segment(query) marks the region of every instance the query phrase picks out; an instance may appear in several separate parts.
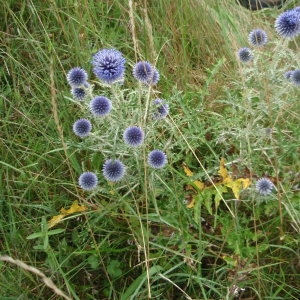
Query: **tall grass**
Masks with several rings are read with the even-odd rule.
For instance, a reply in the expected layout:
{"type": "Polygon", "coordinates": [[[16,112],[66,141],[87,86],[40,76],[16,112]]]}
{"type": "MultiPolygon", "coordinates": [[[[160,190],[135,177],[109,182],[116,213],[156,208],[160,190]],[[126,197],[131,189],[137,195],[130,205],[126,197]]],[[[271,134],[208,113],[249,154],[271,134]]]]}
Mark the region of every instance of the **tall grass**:
{"type": "MultiPolygon", "coordinates": [[[[298,299],[300,294],[299,277],[299,166],[299,89],[286,82],[282,74],[289,69],[299,68],[299,40],[284,43],[276,35],[273,28],[274,20],[280,11],[270,9],[253,13],[242,8],[233,1],[198,1],[194,0],[152,1],[10,1],[2,2],[1,17],[1,110],[0,252],[39,270],[72,299],[220,299],[298,299]],[[129,101],[119,107],[119,118],[97,128],[103,132],[100,152],[97,143],[85,144],[76,139],[72,131],[72,123],[83,114],[78,104],[72,102],[65,72],[79,65],[91,73],[91,55],[100,49],[111,47],[119,49],[128,60],[123,96],[129,101]],[[128,159],[129,165],[136,166],[119,185],[110,185],[102,181],[96,194],[83,192],[78,186],[78,177],[84,169],[101,169],[105,154],[111,151],[111,143],[128,124],[131,111],[136,118],[129,121],[144,122],[143,107],[138,101],[140,93],[131,74],[131,68],[137,60],[148,60],[160,70],[161,78],[156,90],[149,90],[149,99],[157,96],[168,100],[171,113],[166,121],[158,125],[147,123],[150,143],[142,152],[128,155],[126,148],[118,147],[118,154],[128,159]],[[213,198],[202,199],[199,190],[191,189],[194,180],[216,183],[220,157],[225,157],[228,169],[237,177],[249,177],[253,185],[242,193],[240,201],[234,201],[231,193],[223,193],[219,208],[215,209],[213,198]],[[254,28],[263,28],[268,34],[270,42],[265,49],[257,51],[255,62],[246,66],[236,62],[236,49],[248,45],[247,35],[254,28]],[[150,146],[164,148],[168,155],[168,167],[158,172],[149,171],[145,158],[150,146]],[[75,199],[89,208],[86,212],[69,216],[53,229],[47,229],[47,220],[58,214],[62,207],[69,208],[75,199]],[[256,178],[270,175],[278,191],[266,199],[255,192],[256,178]],[[198,200],[193,208],[188,208],[184,200],[192,196],[198,200]],[[195,173],[191,179],[184,173],[183,163],[195,173]],[[208,200],[212,202],[213,214],[204,205],[208,200]]],[[[0,262],[0,299],[58,299],[58,295],[46,286],[33,271],[6,262],[0,262]]],[[[98,86],[96,80],[91,78],[99,92],[114,93],[98,86]]],[[[295,6],[295,1],[289,1],[282,10],[295,6]]]]}

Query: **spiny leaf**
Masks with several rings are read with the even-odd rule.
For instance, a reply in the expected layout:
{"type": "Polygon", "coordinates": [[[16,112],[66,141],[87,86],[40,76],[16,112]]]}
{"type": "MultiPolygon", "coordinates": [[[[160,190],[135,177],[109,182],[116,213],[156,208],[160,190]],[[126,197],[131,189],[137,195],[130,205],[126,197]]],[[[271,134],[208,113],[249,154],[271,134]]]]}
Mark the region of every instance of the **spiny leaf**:
{"type": "Polygon", "coordinates": [[[228,181],[229,182],[225,183],[224,182],[225,186],[229,187],[232,191],[236,199],[239,199],[240,194],[241,190],[246,189],[251,183],[250,179],[246,178],[239,178],[239,179],[228,181]]]}
{"type": "Polygon", "coordinates": [[[233,193],[236,199],[239,199],[240,194],[241,190],[247,188],[251,183],[250,179],[249,178],[245,178],[233,179],[232,178],[228,173],[228,172],[225,166],[225,162],[224,158],[221,158],[220,163],[220,168],[218,172],[222,177],[223,179],[222,184],[223,184],[232,190],[233,193]]]}
{"type": "MultiPolygon", "coordinates": [[[[199,190],[203,190],[205,188],[205,184],[198,180],[196,180],[192,182],[199,190]]],[[[193,172],[184,164],[183,163],[183,168],[186,175],[189,177],[193,176],[193,172]]]]}
{"type": "Polygon", "coordinates": [[[217,184],[216,186],[218,190],[216,190],[216,188],[212,186],[207,187],[202,193],[201,191],[201,196],[203,200],[203,202],[206,208],[211,215],[213,214],[212,207],[213,199],[214,197],[214,202],[215,210],[217,210],[219,206],[222,199],[222,194],[227,192],[227,188],[224,186],[217,184]]]}
{"type": "MultiPolygon", "coordinates": [[[[212,199],[214,195],[214,199],[215,209],[218,208],[222,199],[222,194],[228,192],[228,188],[233,192],[235,199],[239,199],[241,190],[245,189],[250,186],[251,182],[249,178],[242,178],[234,179],[229,175],[228,171],[225,166],[225,159],[221,158],[220,162],[220,166],[218,172],[222,179],[220,182],[215,182],[213,186],[207,184],[198,180],[196,181],[192,181],[191,184],[193,186],[198,190],[194,191],[200,195],[202,200],[203,198],[203,203],[210,214],[212,214],[212,199]]],[[[185,174],[189,177],[193,176],[193,172],[184,164],[183,167],[185,174]]],[[[194,196],[193,196],[191,201],[187,204],[187,208],[193,208],[196,200],[194,196]]]]}
{"type": "Polygon", "coordinates": [[[215,190],[215,195],[214,193],[215,197],[214,199],[215,205],[215,210],[217,210],[219,206],[222,199],[222,194],[228,192],[227,188],[224,186],[220,185],[219,187],[218,185],[218,191],[215,190]]]}

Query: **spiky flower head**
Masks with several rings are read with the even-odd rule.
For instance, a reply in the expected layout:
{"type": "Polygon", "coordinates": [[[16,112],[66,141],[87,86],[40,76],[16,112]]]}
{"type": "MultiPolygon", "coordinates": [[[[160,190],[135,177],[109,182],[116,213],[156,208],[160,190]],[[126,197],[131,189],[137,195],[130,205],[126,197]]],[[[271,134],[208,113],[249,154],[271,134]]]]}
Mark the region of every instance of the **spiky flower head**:
{"type": "Polygon", "coordinates": [[[148,163],[151,167],[156,169],[163,168],[167,162],[167,158],[166,154],[163,151],[159,150],[154,150],[150,152],[148,156],[148,163]]]}
{"type": "Polygon", "coordinates": [[[90,121],[86,119],[78,119],[73,125],[73,131],[75,134],[76,135],[80,137],[85,137],[89,135],[92,128],[92,125],[90,121]]]}
{"type": "Polygon", "coordinates": [[[110,159],[106,161],[105,162],[103,166],[103,174],[105,178],[109,181],[116,182],[121,180],[125,174],[125,167],[123,163],[120,160],[116,159],[114,160],[110,159]]]}
{"type": "Polygon", "coordinates": [[[300,86],[300,69],[296,69],[298,70],[294,70],[291,75],[290,78],[293,83],[298,86],[300,86]]]}
{"type": "Polygon", "coordinates": [[[146,84],[152,81],[153,80],[154,72],[155,69],[154,68],[149,62],[145,61],[140,61],[134,65],[133,72],[133,76],[139,81],[146,84]]]}
{"type": "Polygon", "coordinates": [[[153,86],[157,84],[160,78],[160,75],[157,69],[155,67],[153,73],[152,79],[151,77],[147,82],[147,84],[153,86]]]}
{"type": "Polygon", "coordinates": [[[287,71],[284,75],[285,78],[289,80],[291,80],[291,77],[294,71],[292,70],[288,70],[290,71],[287,71]]]}
{"type": "Polygon", "coordinates": [[[296,10],[298,9],[292,9],[294,10],[290,10],[286,11],[279,15],[275,21],[275,29],[279,35],[280,35],[285,38],[293,38],[300,34],[300,12],[296,10]]]}
{"type": "Polygon", "coordinates": [[[74,87],[78,87],[84,85],[87,81],[88,77],[87,72],[83,69],[79,67],[75,67],[70,70],[67,75],[67,80],[70,86],[74,87]]]}
{"type": "Polygon", "coordinates": [[[86,90],[84,88],[78,87],[74,87],[71,89],[71,93],[74,99],[80,101],[86,100],[85,99],[87,95],[86,90]]]}
{"type": "Polygon", "coordinates": [[[267,178],[260,178],[256,183],[256,190],[261,194],[265,196],[266,195],[270,194],[274,188],[274,183],[273,185],[272,181],[267,178]]]}
{"type": "Polygon", "coordinates": [[[85,190],[92,190],[96,187],[98,183],[98,179],[95,173],[91,172],[85,172],[81,174],[78,181],[80,187],[85,190]]]}
{"type": "Polygon", "coordinates": [[[115,49],[102,49],[95,54],[92,59],[93,71],[96,76],[102,81],[107,84],[112,84],[115,82],[124,80],[125,64],[126,61],[121,52],[115,49]]]}
{"type": "Polygon", "coordinates": [[[237,53],[239,60],[244,63],[248,62],[252,60],[253,60],[253,55],[251,49],[250,49],[246,47],[242,48],[240,48],[237,53]]]}
{"type": "Polygon", "coordinates": [[[153,118],[156,119],[162,119],[166,117],[168,115],[169,111],[169,106],[166,102],[165,104],[165,100],[158,98],[154,100],[153,100],[152,104],[154,105],[156,110],[153,115],[153,118]]]}
{"type": "Polygon", "coordinates": [[[139,146],[143,143],[144,137],[144,132],[140,127],[136,126],[131,126],[127,128],[126,128],[123,134],[123,138],[126,144],[127,143],[129,145],[134,147],[139,146]]]}
{"type": "Polygon", "coordinates": [[[96,117],[102,117],[110,113],[111,109],[112,109],[112,105],[111,101],[107,97],[101,96],[96,96],[95,99],[94,97],[90,103],[90,110],[92,114],[96,117]]]}
{"type": "Polygon", "coordinates": [[[261,29],[255,29],[251,31],[248,37],[248,39],[251,45],[255,47],[259,47],[263,46],[267,43],[268,39],[267,35],[265,31],[261,29]]]}

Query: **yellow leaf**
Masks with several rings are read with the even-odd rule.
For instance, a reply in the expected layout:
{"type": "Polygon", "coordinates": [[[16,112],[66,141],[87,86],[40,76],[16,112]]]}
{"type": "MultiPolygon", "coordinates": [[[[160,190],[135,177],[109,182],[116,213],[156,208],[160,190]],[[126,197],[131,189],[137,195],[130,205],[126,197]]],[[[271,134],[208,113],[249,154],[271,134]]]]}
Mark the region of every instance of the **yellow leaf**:
{"type": "Polygon", "coordinates": [[[191,201],[187,204],[187,208],[193,208],[195,204],[195,198],[193,197],[191,201]]]}
{"type": "Polygon", "coordinates": [[[48,221],[48,228],[52,228],[53,227],[63,220],[63,218],[71,214],[78,212],[82,212],[88,209],[87,208],[87,207],[83,205],[80,204],[79,205],[77,200],[75,200],[69,209],[65,209],[63,208],[60,210],[61,214],[54,216],[48,221]]]}
{"type": "Polygon", "coordinates": [[[231,189],[236,199],[239,199],[240,194],[241,190],[245,189],[246,188],[250,185],[251,182],[250,179],[246,178],[240,178],[238,179],[229,181],[225,183],[224,184],[231,189]]]}
{"type": "Polygon", "coordinates": [[[231,189],[236,199],[239,199],[240,192],[242,188],[241,182],[240,182],[236,180],[237,181],[232,181],[225,184],[225,185],[231,189]]]}
{"type": "Polygon", "coordinates": [[[251,184],[251,180],[248,178],[238,178],[240,179],[236,179],[242,182],[242,189],[244,189],[248,188],[251,184]]]}
{"type": "Polygon", "coordinates": [[[78,202],[76,199],[72,204],[70,208],[66,210],[63,208],[60,210],[62,214],[67,215],[73,214],[73,213],[85,211],[87,208],[86,206],[78,204],[78,202]]]}
{"type": "MultiPolygon", "coordinates": [[[[198,193],[204,200],[204,204],[207,208],[208,212],[212,214],[212,210],[211,206],[212,200],[212,196],[214,196],[215,209],[218,209],[220,202],[223,198],[222,197],[223,193],[225,193],[229,190],[227,188],[231,189],[233,194],[236,199],[239,199],[241,190],[246,189],[251,183],[250,179],[244,178],[233,179],[228,172],[225,166],[225,159],[221,158],[220,162],[220,166],[218,172],[221,177],[222,177],[222,181],[214,184],[214,187],[206,185],[200,181],[194,181],[192,182],[195,187],[197,187],[200,192],[198,193]],[[218,191],[216,190],[216,186],[218,186],[218,191]]],[[[183,166],[185,174],[189,177],[193,176],[193,172],[184,164],[183,166]]],[[[186,206],[189,208],[195,207],[195,199],[193,198],[191,202],[186,206]]]]}
{"type": "Polygon", "coordinates": [[[193,173],[184,163],[183,167],[185,174],[189,177],[193,176],[193,173]]]}
{"type": "Polygon", "coordinates": [[[195,184],[195,185],[199,190],[203,190],[205,188],[205,184],[203,182],[196,180],[198,181],[194,181],[193,184],[195,184]]]}
{"type": "Polygon", "coordinates": [[[218,172],[222,177],[224,181],[228,176],[228,172],[225,166],[225,159],[223,158],[221,158],[220,163],[220,168],[218,172]]]}
{"type": "Polygon", "coordinates": [[[58,224],[65,216],[66,215],[62,215],[62,214],[60,215],[54,216],[51,218],[52,219],[48,221],[48,228],[51,228],[58,224]]]}
{"type": "Polygon", "coordinates": [[[223,184],[232,190],[233,193],[236,199],[239,199],[240,193],[241,191],[249,186],[251,182],[250,179],[246,178],[232,179],[233,178],[229,175],[227,170],[225,166],[225,162],[224,158],[221,158],[220,163],[220,168],[218,172],[222,177],[223,179],[222,184],[223,184]]]}

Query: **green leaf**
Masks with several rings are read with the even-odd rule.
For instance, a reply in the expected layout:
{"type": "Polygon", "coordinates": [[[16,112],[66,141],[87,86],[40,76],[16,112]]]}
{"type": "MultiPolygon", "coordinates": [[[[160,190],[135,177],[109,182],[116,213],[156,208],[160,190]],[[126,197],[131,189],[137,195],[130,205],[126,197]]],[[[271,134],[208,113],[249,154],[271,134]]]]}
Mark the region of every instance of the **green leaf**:
{"type": "Polygon", "coordinates": [[[123,272],[122,271],[120,267],[121,264],[120,261],[116,260],[111,260],[107,268],[107,271],[109,275],[113,278],[117,278],[121,276],[123,272]]]}
{"type": "Polygon", "coordinates": [[[51,230],[47,232],[37,232],[30,235],[25,238],[29,240],[39,238],[41,237],[45,237],[47,235],[49,236],[59,234],[65,231],[65,229],[61,229],[63,228],[59,229],[51,230]]]}
{"type": "MultiPolygon", "coordinates": [[[[140,289],[146,280],[147,278],[147,273],[146,271],[142,274],[132,282],[132,283],[127,289],[121,297],[121,300],[136,299],[135,297],[138,293],[140,289]]],[[[161,266],[157,265],[158,266],[154,266],[149,269],[149,276],[152,276],[157,273],[162,271],[163,269],[161,266]]]]}
{"type": "Polygon", "coordinates": [[[224,186],[217,186],[218,190],[219,191],[215,190],[215,195],[214,193],[215,197],[214,199],[215,205],[215,209],[217,210],[219,206],[222,199],[222,194],[227,192],[229,190],[224,186]]]}
{"type": "Polygon", "coordinates": [[[87,261],[92,269],[96,270],[99,266],[99,260],[97,256],[93,254],[89,256],[87,260],[87,261]]]}

